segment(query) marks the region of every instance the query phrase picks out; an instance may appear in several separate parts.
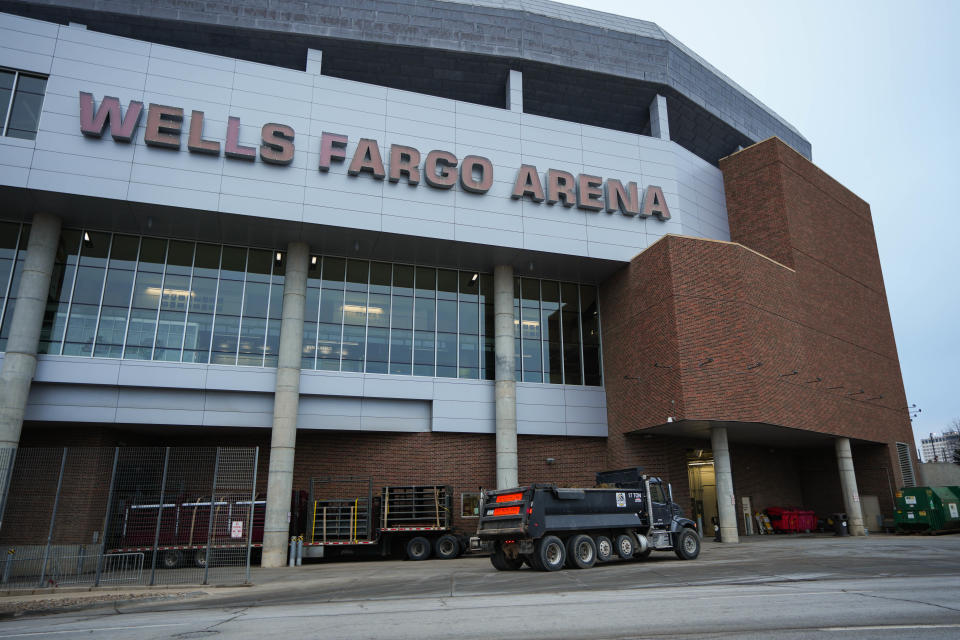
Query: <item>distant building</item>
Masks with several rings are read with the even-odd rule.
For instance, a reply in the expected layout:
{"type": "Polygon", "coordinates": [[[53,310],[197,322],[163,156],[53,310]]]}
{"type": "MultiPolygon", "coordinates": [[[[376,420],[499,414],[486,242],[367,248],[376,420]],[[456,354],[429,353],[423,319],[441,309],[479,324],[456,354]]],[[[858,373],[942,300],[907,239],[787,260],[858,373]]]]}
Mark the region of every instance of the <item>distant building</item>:
{"type": "Polygon", "coordinates": [[[931,433],[928,438],[921,439],[921,449],[922,457],[924,462],[952,462],[954,453],[960,446],[960,431],[956,430],[935,434],[931,433]]]}

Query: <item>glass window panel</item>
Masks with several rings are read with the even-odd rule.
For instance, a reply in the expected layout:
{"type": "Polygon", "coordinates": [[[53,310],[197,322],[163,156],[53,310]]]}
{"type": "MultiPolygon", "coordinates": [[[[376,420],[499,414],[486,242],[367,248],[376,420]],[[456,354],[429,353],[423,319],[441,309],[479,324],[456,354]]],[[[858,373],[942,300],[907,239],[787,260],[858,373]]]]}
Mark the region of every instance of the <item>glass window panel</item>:
{"type": "MultiPolygon", "coordinates": [[[[98,305],[100,301],[101,291],[103,285],[105,273],[103,267],[94,267],[80,266],[75,285],[73,300],[74,304],[91,304],[98,305]]],[[[13,287],[10,292],[13,293],[13,287]]]]}
{"type": "Polygon", "coordinates": [[[245,361],[239,364],[255,364],[258,366],[262,364],[262,354],[264,353],[267,321],[261,318],[250,318],[244,317],[241,323],[239,345],[239,353],[243,356],[249,356],[254,355],[258,357],[252,358],[247,357],[245,361]]]}
{"type": "Polygon", "coordinates": [[[341,334],[342,328],[340,324],[328,324],[322,323],[318,325],[317,350],[317,368],[325,370],[339,370],[339,363],[341,356],[341,334]]]}
{"type": "Polygon", "coordinates": [[[559,293],[559,283],[554,281],[549,281],[545,280],[541,282],[541,293],[543,306],[547,306],[547,303],[556,303],[550,307],[555,309],[560,300],[559,293]]]}
{"type": "Polygon", "coordinates": [[[131,236],[115,234],[113,238],[110,256],[110,269],[126,269],[130,270],[134,269],[136,264],[139,244],[139,238],[135,236],[131,236]]]}
{"type": "Polygon", "coordinates": [[[243,303],[243,313],[244,317],[251,317],[267,318],[269,289],[270,285],[264,282],[255,282],[248,280],[245,286],[245,295],[243,303]]]}
{"type": "MultiPolygon", "coordinates": [[[[11,71],[0,70],[0,123],[6,122],[6,116],[14,86],[15,73],[11,71]]],[[[0,134],[4,133],[0,130],[0,134]]]]}
{"type": "Polygon", "coordinates": [[[264,367],[277,367],[281,325],[281,322],[277,319],[268,319],[264,367]]]}
{"type": "Polygon", "coordinates": [[[170,241],[168,251],[166,266],[166,274],[190,275],[194,249],[194,243],[181,241],[170,241]]]}
{"type": "Polygon", "coordinates": [[[216,245],[197,243],[196,250],[194,268],[194,277],[200,276],[204,277],[217,278],[219,271],[221,247],[216,245]]]}
{"type": "Polygon", "coordinates": [[[132,359],[150,359],[156,331],[156,312],[142,309],[132,309],[127,330],[125,358],[132,359]]]}
{"type": "Polygon", "coordinates": [[[221,280],[219,284],[219,289],[217,293],[217,300],[216,315],[220,314],[238,316],[241,314],[241,309],[243,289],[243,283],[235,280],[221,280]]]}
{"type": "Polygon", "coordinates": [[[304,322],[303,329],[302,354],[302,359],[301,368],[311,370],[316,368],[316,360],[317,322],[304,322]]]}
{"type": "Polygon", "coordinates": [[[312,255],[309,257],[308,270],[308,286],[317,287],[321,286],[322,259],[320,256],[312,255]]]}
{"type": "Polygon", "coordinates": [[[584,384],[594,386],[602,386],[602,379],[600,349],[598,345],[584,345],[583,349],[584,365],[584,384]]]}
{"type": "Polygon", "coordinates": [[[225,354],[217,357],[216,362],[220,363],[229,362],[228,355],[237,353],[237,345],[239,332],[240,318],[235,316],[218,315],[215,318],[213,334],[212,349],[212,353],[225,354]]]}
{"type": "Polygon", "coordinates": [[[140,251],[138,265],[138,271],[143,271],[161,273],[165,264],[167,240],[155,238],[142,238],[140,247],[140,251]]]}
{"type": "Polygon", "coordinates": [[[521,299],[522,306],[527,307],[538,307],[539,305],[540,294],[539,287],[539,280],[528,278],[521,278],[521,290],[522,294],[521,299]]]}
{"type": "MultiPolygon", "coordinates": [[[[413,329],[413,310],[414,298],[403,296],[395,296],[393,302],[392,325],[394,329],[413,329]]],[[[417,327],[421,329],[426,327],[417,327]]]]}
{"type": "Polygon", "coordinates": [[[543,369],[545,376],[547,382],[559,384],[563,383],[562,359],[562,346],[560,342],[555,341],[545,342],[543,346],[543,356],[544,358],[543,369]]]}
{"type": "Polygon", "coordinates": [[[185,329],[183,362],[208,363],[210,343],[212,334],[213,318],[211,314],[191,311],[188,315],[185,329]]]}
{"type": "Polygon", "coordinates": [[[541,320],[540,327],[544,341],[545,340],[561,341],[561,316],[559,308],[550,309],[545,305],[556,305],[556,303],[549,303],[545,302],[540,315],[541,320]]]}
{"type": "Polygon", "coordinates": [[[38,128],[46,83],[46,79],[29,76],[21,74],[18,80],[11,109],[6,135],[26,139],[34,139],[38,128]]]}
{"type": "Polygon", "coordinates": [[[351,291],[347,291],[345,295],[343,307],[344,313],[344,323],[347,325],[355,325],[362,326],[366,324],[367,296],[366,292],[351,291]]]}
{"type": "Polygon", "coordinates": [[[437,376],[442,377],[457,377],[457,335],[452,333],[437,333],[437,376]]]}
{"type": "Polygon", "coordinates": [[[284,286],[281,277],[279,285],[277,282],[278,278],[274,275],[274,282],[271,286],[271,295],[269,305],[269,317],[278,319],[282,317],[283,291],[284,286]]]}
{"type": "Polygon", "coordinates": [[[60,346],[63,339],[63,333],[66,325],[67,311],[67,307],[66,303],[48,302],[46,307],[40,335],[40,340],[38,348],[38,353],[58,354],[60,351],[60,346]]]}
{"type": "Polygon", "coordinates": [[[250,249],[248,254],[247,269],[247,282],[252,281],[266,283],[270,281],[270,277],[272,270],[272,262],[275,258],[275,252],[255,249],[250,249]]]}
{"type": "Polygon", "coordinates": [[[368,328],[367,335],[366,371],[373,373],[386,373],[389,349],[388,340],[388,329],[384,328],[368,328]]]}
{"type": "Polygon", "coordinates": [[[160,303],[161,309],[171,311],[187,311],[191,296],[189,276],[168,274],[165,278],[163,285],[163,289],[160,303]]]}
{"type": "Polygon", "coordinates": [[[357,260],[351,259],[347,261],[346,278],[346,290],[353,291],[366,292],[369,272],[369,262],[364,260],[357,260]]]}
{"type": "Polygon", "coordinates": [[[514,364],[514,379],[518,381],[522,380],[522,350],[521,341],[519,338],[515,338],[514,353],[515,353],[514,364]]]}
{"type": "Polygon", "coordinates": [[[345,325],[344,328],[342,348],[343,352],[341,367],[342,371],[362,371],[363,367],[365,340],[365,327],[361,326],[345,325]]]}
{"type": "Polygon", "coordinates": [[[372,262],[370,270],[370,289],[371,293],[389,294],[391,283],[391,265],[386,263],[372,262]]]}
{"type": "Polygon", "coordinates": [[[459,275],[459,288],[461,301],[477,301],[479,298],[480,289],[479,274],[477,273],[462,271],[459,275]]]}
{"type": "Polygon", "coordinates": [[[523,371],[523,381],[527,382],[538,383],[543,383],[543,374],[539,371],[523,371]]]}
{"type": "Polygon", "coordinates": [[[133,271],[119,270],[112,267],[107,271],[106,283],[104,288],[102,304],[106,306],[121,306],[125,308],[130,304],[131,294],[134,279],[134,275],[133,271]]]}
{"type": "Polygon", "coordinates": [[[520,308],[516,300],[513,309],[514,321],[514,335],[516,339],[520,337],[521,324],[520,326],[520,308]]]}
{"type": "Polygon", "coordinates": [[[397,365],[397,367],[391,366],[391,373],[410,375],[410,367],[413,357],[413,332],[409,330],[400,330],[394,329],[391,333],[391,346],[390,357],[391,365],[397,365]]]}
{"type": "Polygon", "coordinates": [[[85,231],[83,237],[80,264],[85,266],[98,267],[102,267],[106,265],[106,260],[109,248],[110,238],[110,234],[92,231],[85,231]]]}
{"type": "Polygon", "coordinates": [[[246,265],[246,249],[236,247],[224,246],[222,250],[220,276],[221,280],[225,279],[238,280],[244,280],[246,265]]]}
{"type": "Polygon", "coordinates": [[[496,376],[495,361],[495,339],[492,337],[484,337],[482,342],[483,350],[481,365],[481,378],[488,380],[494,380],[496,376]]]}
{"type": "MultiPolygon", "coordinates": [[[[391,299],[389,294],[375,293],[371,293],[369,297],[368,310],[368,326],[373,327],[389,327],[391,312],[391,299]]],[[[393,313],[396,314],[396,308],[393,313]]]]}
{"type": "Polygon", "coordinates": [[[322,283],[324,287],[336,288],[342,289],[345,276],[345,269],[346,261],[340,258],[323,257],[322,283]]]}
{"type": "MultiPolygon", "coordinates": [[[[19,287],[23,272],[25,261],[24,259],[19,259],[15,261],[13,268],[13,273],[9,287],[8,297],[12,299],[17,297],[19,287]]],[[[20,251],[21,256],[25,255],[25,252],[20,251]]],[[[100,270],[101,277],[102,279],[102,270],[100,270]]],[[[12,318],[12,313],[8,315],[12,318]]]]}
{"type": "Polygon", "coordinates": [[[190,291],[189,310],[192,312],[205,313],[209,314],[214,312],[216,299],[217,284],[217,280],[213,278],[201,277],[194,276],[191,282],[190,291]]]}
{"type": "Polygon", "coordinates": [[[307,322],[316,320],[319,311],[320,293],[320,289],[311,287],[307,289],[306,296],[304,317],[307,322]]]}
{"type": "Polygon", "coordinates": [[[459,339],[459,378],[479,378],[480,364],[479,336],[474,335],[466,336],[462,334],[459,339]]]}
{"type": "Polygon", "coordinates": [[[427,376],[434,376],[435,334],[431,331],[416,331],[414,335],[414,375],[427,376]]]}
{"type": "Polygon", "coordinates": [[[522,308],[522,319],[521,323],[522,337],[524,342],[531,341],[539,341],[541,337],[540,326],[540,312],[534,308],[522,308]]]}
{"type": "Polygon", "coordinates": [[[436,270],[431,268],[423,267],[416,267],[416,295],[420,297],[436,298],[436,270]]]}
{"type": "Polygon", "coordinates": [[[581,286],[581,304],[582,340],[585,345],[590,344],[594,345],[599,344],[599,314],[597,302],[596,288],[591,286],[581,286]]]}
{"type": "Polygon", "coordinates": [[[458,277],[456,271],[446,270],[438,270],[437,289],[437,297],[441,299],[452,300],[457,300],[458,277]]]}
{"type": "Polygon", "coordinates": [[[107,357],[120,358],[122,354],[122,347],[126,330],[127,308],[102,307],[97,336],[97,342],[94,352],[95,357],[107,357]]]}
{"type": "Polygon", "coordinates": [[[414,292],[414,274],[415,270],[413,266],[405,265],[394,265],[393,283],[394,295],[412,296],[414,292]]]}
{"type": "Polygon", "coordinates": [[[415,298],[415,316],[414,321],[416,330],[434,331],[436,327],[436,301],[432,299],[422,298],[415,298]]]}
{"type": "Polygon", "coordinates": [[[281,252],[273,251],[273,283],[283,282],[282,278],[285,274],[286,258],[286,253],[281,251],[281,252]],[[277,257],[279,254],[279,260],[277,257]]]}
{"type": "Polygon", "coordinates": [[[493,336],[495,331],[494,326],[495,316],[495,312],[493,300],[493,278],[488,275],[480,275],[481,291],[480,302],[482,306],[482,322],[481,333],[484,335],[493,336]]]}
{"type": "Polygon", "coordinates": [[[564,361],[564,383],[570,385],[579,385],[583,384],[581,371],[581,361],[580,348],[579,344],[570,344],[564,343],[563,347],[564,361]]]}
{"type": "Polygon", "coordinates": [[[437,300],[437,325],[438,331],[453,333],[457,333],[457,302],[454,300],[437,300]]]}
{"type": "Polygon", "coordinates": [[[5,258],[14,259],[19,235],[20,224],[16,223],[0,222],[0,257],[5,258]]]}
{"type": "Polygon", "coordinates": [[[8,318],[12,318],[16,301],[13,298],[7,301],[6,306],[5,317],[8,319],[0,325],[0,352],[5,351],[8,337],[9,337],[11,323],[8,318]]]}
{"type": "Polygon", "coordinates": [[[344,293],[340,290],[323,289],[320,301],[319,316],[320,323],[329,323],[339,325],[343,322],[343,309],[344,293]]]}
{"type": "Polygon", "coordinates": [[[171,361],[175,362],[180,360],[180,352],[183,341],[186,315],[183,311],[161,311],[157,330],[156,347],[153,357],[156,360],[171,361]]]}
{"type": "MultiPolygon", "coordinates": [[[[79,230],[62,230],[56,256],[47,303],[41,328],[39,352],[55,354],[59,353],[65,327],[67,314],[79,252],[80,234],[79,230]]],[[[7,280],[3,271],[3,260],[0,258],[0,294],[6,288],[7,280]]]]}
{"type": "Polygon", "coordinates": [[[477,303],[473,302],[465,302],[461,301],[459,307],[459,333],[462,335],[466,334],[473,335],[479,334],[479,307],[477,303]]]}
{"type": "Polygon", "coordinates": [[[524,380],[529,380],[527,372],[542,372],[542,346],[540,342],[536,340],[523,340],[522,347],[523,350],[522,355],[524,373],[525,371],[524,380]]]}

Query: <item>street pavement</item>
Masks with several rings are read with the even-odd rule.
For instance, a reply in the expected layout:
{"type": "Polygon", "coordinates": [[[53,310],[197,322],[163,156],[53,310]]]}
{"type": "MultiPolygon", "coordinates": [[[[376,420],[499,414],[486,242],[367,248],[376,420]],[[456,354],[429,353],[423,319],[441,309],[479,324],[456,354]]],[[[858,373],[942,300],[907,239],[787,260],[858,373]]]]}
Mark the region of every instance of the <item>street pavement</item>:
{"type": "Polygon", "coordinates": [[[683,562],[670,553],[653,554],[648,561],[602,565],[586,570],[496,572],[486,558],[467,557],[445,561],[381,561],[326,562],[293,569],[255,569],[253,586],[156,592],[157,599],[120,601],[46,615],[27,615],[0,620],[0,638],[104,638],[260,638],[264,637],[432,639],[449,638],[590,638],[952,638],[960,638],[960,535],[936,537],[873,536],[866,538],[840,538],[812,536],[755,538],[736,546],[705,542],[700,559],[683,562]]]}

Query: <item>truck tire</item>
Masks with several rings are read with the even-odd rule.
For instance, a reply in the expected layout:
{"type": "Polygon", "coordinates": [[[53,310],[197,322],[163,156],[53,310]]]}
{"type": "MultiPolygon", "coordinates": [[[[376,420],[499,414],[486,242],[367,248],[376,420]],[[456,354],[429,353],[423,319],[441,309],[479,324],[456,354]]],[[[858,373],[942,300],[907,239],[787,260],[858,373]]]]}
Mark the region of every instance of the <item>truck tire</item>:
{"type": "Polygon", "coordinates": [[[597,560],[597,551],[596,546],[593,540],[590,536],[582,534],[577,534],[568,539],[567,544],[567,567],[574,569],[587,569],[593,567],[597,560]]]}
{"type": "Polygon", "coordinates": [[[161,566],[166,569],[173,569],[178,567],[181,563],[183,558],[182,553],[178,550],[171,549],[169,550],[163,551],[160,560],[161,566]]]}
{"type": "Polygon", "coordinates": [[[562,569],[565,563],[566,557],[566,551],[563,543],[557,536],[549,535],[538,540],[535,546],[535,552],[537,556],[537,563],[546,571],[556,571],[562,569]]]}
{"type": "Polygon", "coordinates": [[[429,539],[418,536],[410,539],[406,546],[406,552],[409,559],[416,561],[425,560],[430,557],[431,551],[431,545],[429,539]]]}
{"type": "Polygon", "coordinates": [[[456,537],[450,534],[446,534],[439,537],[434,544],[435,553],[437,558],[442,559],[449,559],[456,558],[459,554],[460,548],[460,544],[456,537]]]}
{"type": "Polygon", "coordinates": [[[207,556],[206,549],[200,549],[195,551],[193,557],[194,561],[194,565],[199,568],[205,568],[207,563],[207,556]]]}
{"type": "Polygon", "coordinates": [[[594,540],[597,552],[597,561],[601,563],[609,562],[612,558],[614,553],[614,547],[612,541],[607,536],[597,536],[594,540]]]}
{"type": "Polygon", "coordinates": [[[532,569],[539,571],[543,571],[545,569],[539,563],[537,553],[532,553],[530,554],[524,554],[523,557],[525,563],[532,569]]]}
{"type": "Polygon", "coordinates": [[[698,557],[700,550],[700,539],[696,532],[687,528],[679,533],[674,551],[677,557],[682,560],[692,560],[698,557]]]}
{"type": "Polygon", "coordinates": [[[621,534],[615,538],[615,546],[617,554],[621,559],[626,560],[632,559],[636,548],[636,544],[632,536],[628,534],[621,534]]]}
{"type": "Polygon", "coordinates": [[[519,570],[522,566],[524,561],[523,557],[519,556],[515,558],[509,558],[504,552],[502,548],[498,545],[491,557],[491,563],[498,571],[506,571],[519,570]]]}

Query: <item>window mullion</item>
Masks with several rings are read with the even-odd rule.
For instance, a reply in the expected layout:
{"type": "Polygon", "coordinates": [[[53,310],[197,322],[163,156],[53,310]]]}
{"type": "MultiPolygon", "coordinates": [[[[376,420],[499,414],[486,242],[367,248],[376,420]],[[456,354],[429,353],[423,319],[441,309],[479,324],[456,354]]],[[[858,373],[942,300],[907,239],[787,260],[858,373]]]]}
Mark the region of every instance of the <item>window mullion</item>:
{"type": "Polygon", "coordinates": [[[20,73],[19,71],[14,71],[14,78],[11,93],[8,102],[6,115],[2,129],[2,135],[6,136],[9,122],[11,115],[13,103],[18,85],[19,81],[20,73]]]}
{"type": "Polygon", "coordinates": [[[189,315],[191,310],[194,296],[193,291],[193,283],[196,255],[198,248],[198,243],[194,242],[191,260],[191,264],[190,277],[188,286],[187,305],[184,318],[183,334],[181,340],[180,357],[178,361],[182,363],[182,359],[185,346],[186,336],[186,330],[189,319],[189,315]]]}
{"type": "MultiPolygon", "coordinates": [[[[103,281],[101,288],[100,297],[91,346],[91,352],[90,357],[94,357],[96,347],[98,343],[98,333],[100,324],[102,309],[102,304],[110,266],[110,259],[112,255],[112,246],[114,235],[111,231],[109,235],[108,251],[104,269],[103,281]]],[[[79,268],[79,255],[78,257],[78,270],[79,268]]]]}

